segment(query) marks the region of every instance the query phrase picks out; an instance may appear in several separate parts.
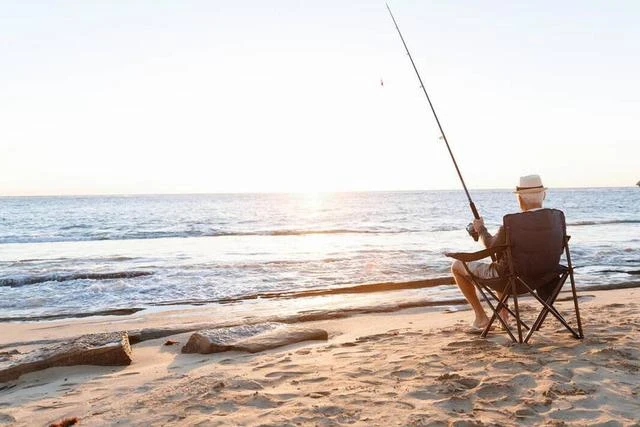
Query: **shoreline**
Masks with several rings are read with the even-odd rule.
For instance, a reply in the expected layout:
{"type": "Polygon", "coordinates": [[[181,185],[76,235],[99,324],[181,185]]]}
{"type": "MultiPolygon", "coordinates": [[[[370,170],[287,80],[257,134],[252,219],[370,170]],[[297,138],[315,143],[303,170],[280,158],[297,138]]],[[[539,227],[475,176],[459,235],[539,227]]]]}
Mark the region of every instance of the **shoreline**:
{"type": "MultiPolygon", "coordinates": [[[[362,425],[479,423],[508,425],[529,424],[592,424],[633,425],[640,410],[640,345],[637,340],[640,320],[638,289],[598,291],[580,301],[586,339],[576,341],[553,320],[535,334],[530,345],[512,345],[505,334],[494,330],[486,340],[464,332],[473,315],[467,310],[443,311],[443,307],[411,308],[398,311],[310,321],[303,325],[325,329],[330,336],[327,342],[310,341],[253,354],[231,352],[208,355],[179,353],[190,334],[184,333],[170,337],[180,345],[166,346],[164,337],[133,345],[133,363],[126,367],[79,366],[49,369],[24,375],[20,379],[5,384],[0,399],[0,421],[18,425],[47,424],[68,417],[78,417],[81,423],[146,425],[179,421],[186,424],[229,425],[316,425],[362,425]]],[[[220,314],[204,307],[132,315],[127,319],[110,317],[0,325],[0,336],[5,343],[13,337],[56,338],[94,332],[197,323],[220,318],[220,314]]],[[[242,313],[234,312],[238,319],[250,319],[242,313]]],[[[259,309],[252,317],[260,319],[259,309]]],[[[562,309],[570,303],[559,302],[562,309]]]]}
{"type": "MultiPolygon", "coordinates": [[[[284,300],[327,296],[386,293],[400,293],[397,291],[407,291],[425,289],[443,286],[448,286],[457,293],[453,276],[444,276],[403,282],[388,282],[372,283],[320,289],[305,289],[297,291],[285,291],[261,292],[235,297],[231,297],[206,300],[192,300],[174,301],[153,303],[146,306],[106,308],[98,311],[69,314],[64,313],[27,316],[0,317],[0,326],[4,323],[52,321],[79,318],[94,318],[115,316],[122,317],[134,315],[138,313],[150,313],[158,311],[187,309],[200,306],[214,309],[220,306],[236,304],[258,300],[284,300]]],[[[603,285],[588,285],[577,288],[579,293],[607,290],[616,290],[640,288],[640,281],[627,281],[603,285]]],[[[417,306],[446,306],[457,305],[466,303],[460,297],[448,299],[430,298],[421,296],[422,302],[417,303],[417,306]]]]}

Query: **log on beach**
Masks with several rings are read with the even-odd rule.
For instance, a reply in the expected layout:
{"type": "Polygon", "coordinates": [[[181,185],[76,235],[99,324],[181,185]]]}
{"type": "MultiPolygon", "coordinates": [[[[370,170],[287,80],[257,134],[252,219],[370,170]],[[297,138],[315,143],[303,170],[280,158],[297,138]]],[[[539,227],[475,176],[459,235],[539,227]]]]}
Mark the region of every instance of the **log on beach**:
{"type": "Polygon", "coordinates": [[[325,330],[292,326],[280,323],[265,323],[253,325],[246,325],[227,328],[210,329],[199,331],[193,334],[182,349],[182,353],[196,353],[205,354],[229,351],[243,351],[254,353],[291,344],[309,340],[328,340],[328,335],[325,330]]]}
{"type": "Polygon", "coordinates": [[[113,366],[129,365],[132,361],[130,344],[126,332],[105,333],[85,335],[49,346],[37,349],[27,353],[18,353],[8,354],[0,360],[0,383],[16,379],[24,374],[53,367],[81,365],[90,365],[113,366]]]}

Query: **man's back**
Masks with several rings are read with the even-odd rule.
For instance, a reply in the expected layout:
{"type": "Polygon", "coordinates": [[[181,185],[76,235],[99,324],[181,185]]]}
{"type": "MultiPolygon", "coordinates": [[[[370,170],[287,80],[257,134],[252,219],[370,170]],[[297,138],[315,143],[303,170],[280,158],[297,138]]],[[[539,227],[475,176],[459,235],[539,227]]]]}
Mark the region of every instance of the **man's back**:
{"type": "MultiPolygon", "coordinates": [[[[543,287],[558,276],[560,260],[565,245],[566,231],[565,218],[562,211],[555,209],[540,209],[520,213],[506,215],[503,220],[513,271],[516,275],[521,277],[531,286],[535,289],[543,287]]],[[[505,271],[507,275],[511,271],[505,271]]]]}

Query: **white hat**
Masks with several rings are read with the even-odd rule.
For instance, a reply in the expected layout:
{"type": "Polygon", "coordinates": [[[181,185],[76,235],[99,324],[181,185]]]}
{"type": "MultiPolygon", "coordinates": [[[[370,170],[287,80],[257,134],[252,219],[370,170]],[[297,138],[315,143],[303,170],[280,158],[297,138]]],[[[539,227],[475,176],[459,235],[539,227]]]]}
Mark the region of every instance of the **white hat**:
{"type": "Polygon", "coordinates": [[[543,186],[541,179],[539,175],[530,175],[521,177],[520,178],[519,184],[514,192],[519,194],[534,193],[545,191],[547,188],[543,186]]]}

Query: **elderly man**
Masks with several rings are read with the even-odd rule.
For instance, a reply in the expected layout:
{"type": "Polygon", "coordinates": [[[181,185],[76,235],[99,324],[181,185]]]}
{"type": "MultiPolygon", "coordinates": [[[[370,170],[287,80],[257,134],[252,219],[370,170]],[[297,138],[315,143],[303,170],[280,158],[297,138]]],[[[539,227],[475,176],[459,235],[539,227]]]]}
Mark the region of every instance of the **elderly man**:
{"type": "MultiPolygon", "coordinates": [[[[470,280],[462,262],[455,259],[451,268],[455,281],[466,299],[470,304],[475,314],[475,318],[470,331],[480,333],[488,324],[489,320],[480,302],[474,286],[470,280]]],[[[520,178],[520,182],[515,191],[519,205],[523,212],[542,208],[546,188],[542,185],[542,181],[538,175],[528,175],[520,178]]],[[[482,218],[473,220],[473,227],[478,234],[484,246],[488,248],[505,243],[505,232],[501,226],[493,237],[487,230],[482,218]]],[[[493,278],[498,277],[498,272],[506,268],[499,260],[492,263],[477,261],[467,263],[468,268],[476,276],[483,278],[493,278]]],[[[501,317],[505,318],[507,310],[502,310],[501,317]]]]}

